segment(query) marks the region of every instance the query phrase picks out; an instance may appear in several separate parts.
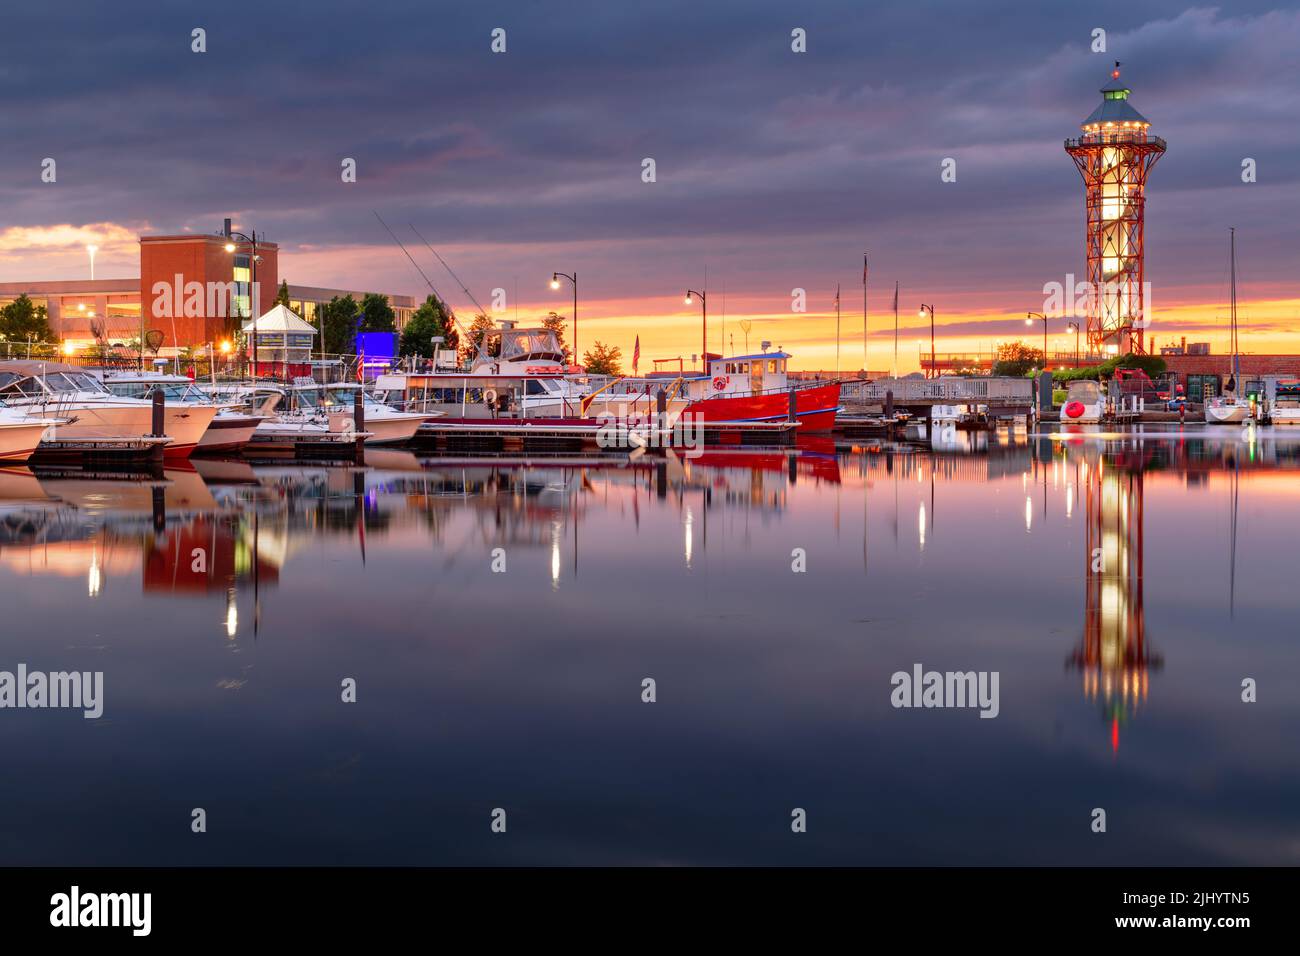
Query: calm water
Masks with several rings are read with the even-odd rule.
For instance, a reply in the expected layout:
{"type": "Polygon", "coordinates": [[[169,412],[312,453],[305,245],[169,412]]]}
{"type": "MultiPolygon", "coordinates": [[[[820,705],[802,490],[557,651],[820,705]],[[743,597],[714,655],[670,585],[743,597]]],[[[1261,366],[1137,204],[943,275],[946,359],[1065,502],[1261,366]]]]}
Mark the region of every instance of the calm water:
{"type": "Polygon", "coordinates": [[[686,463],[568,458],[420,460],[399,451],[373,454],[366,469],[208,462],[152,480],[62,478],[12,468],[0,473],[0,669],[104,671],[104,716],[96,722],[69,710],[0,710],[0,857],[5,864],[1297,863],[1300,859],[1300,662],[1296,650],[1300,440],[1235,429],[1178,436],[958,439],[951,448],[824,444],[777,452],[716,451],[686,463]],[[984,720],[973,710],[891,708],[890,675],[920,662],[928,669],[999,671],[1000,716],[984,720]],[[808,833],[790,833],[793,807],[808,811],[808,833]],[[1240,702],[1244,677],[1258,680],[1258,704],[1240,702]],[[1108,833],[1090,832],[1092,808],[1107,809],[1108,833]],[[190,832],[193,807],[207,810],[208,833],[190,832]],[[490,812],[507,810],[507,834],[490,833],[490,812]],[[342,679],[357,681],[357,703],[340,701],[342,679]],[[656,680],[657,702],[641,702],[644,677],[656,680]],[[794,548],[806,551],[806,573],[791,572],[794,548]],[[491,571],[495,548],[505,549],[506,573],[491,571]],[[1114,560],[1091,573],[1095,547],[1114,560]]]}

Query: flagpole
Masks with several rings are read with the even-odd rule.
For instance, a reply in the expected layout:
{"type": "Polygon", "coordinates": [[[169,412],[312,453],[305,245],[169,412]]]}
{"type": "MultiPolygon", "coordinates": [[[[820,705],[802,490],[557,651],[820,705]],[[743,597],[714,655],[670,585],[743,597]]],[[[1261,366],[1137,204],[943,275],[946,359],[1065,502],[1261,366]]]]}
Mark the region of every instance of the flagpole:
{"type": "Polygon", "coordinates": [[[838,283],[835,303],[836,307],[837,320],[836,329],[836,367],[835,369],[837,381],[840,374],[840,333],[841,323],[840,319],[841,311],[841,291],[840,286],[838,283]]]}
{"type": "Polygon", "coordinates": [[[867,255],[864,251],[863,258],[864,262],[863,273],[863,377],[866,378],[869,364],[868,361],[868,336],[867,313],[867,284],[868,272],[867,255]]]}
{"type": "Polygon", "coordinates": [[[896,284],[894,300],[894,348],[892,377],[897,378],[898,362],[898,308],[899,284],[896,279],[896,284]]]}

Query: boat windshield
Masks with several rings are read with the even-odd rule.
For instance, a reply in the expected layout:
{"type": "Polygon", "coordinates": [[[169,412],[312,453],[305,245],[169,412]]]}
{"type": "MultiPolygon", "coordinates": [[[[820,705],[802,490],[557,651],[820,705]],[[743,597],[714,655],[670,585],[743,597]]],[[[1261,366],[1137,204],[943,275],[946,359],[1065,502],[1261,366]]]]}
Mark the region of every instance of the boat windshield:
{"type": "Polygon", "coordinates": [[[1082,380],[1069,383],[1067,394],[1067,401],[1076,401],[1087,404],[1092,404],[1100,401],[1101,393],[1099,382],[1090,380],[1082,380]]]}
{"type": "Polygon", "coordinates": [[[89,374],[77,372],[59,372],[46,375],[43,379],[51,392],[81,392],[108,393],[102,383],[89,374]]]}
{"type": "Polygon", "coordinates": [[[150,398],[155,390],[161,390],[167,400],[204,401],[205,397],[188,382],[109,381],[105,383],[109,392],[117,396],[137,398],[150,398]]]}

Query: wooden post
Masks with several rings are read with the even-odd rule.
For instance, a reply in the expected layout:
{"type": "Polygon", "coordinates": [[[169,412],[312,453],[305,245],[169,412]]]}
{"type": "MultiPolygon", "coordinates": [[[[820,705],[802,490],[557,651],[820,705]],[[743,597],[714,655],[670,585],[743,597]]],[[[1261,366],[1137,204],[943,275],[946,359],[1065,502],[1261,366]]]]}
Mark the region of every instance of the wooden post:
{"type": "Polygon", "coordinates": [[[364,462],[365,424],[365,415],[362,389],[358,388],[354,393],[354,401],[353,418],[356,437],[355,450],[355,458],[358,464],[364,462]]]}
{"type": "Polygon", "coordinates": [[[151,434],[155,437],[165,437],[165,397],[161,388],[155,388],[152,393],[152,430],[151,434]]]}
{"type": "Polygon", "coordinates": [[[788,421],[793,422],[797,422],[798,418],[797,413],[797,389],[791,388],[788,394],[788,421]]]}

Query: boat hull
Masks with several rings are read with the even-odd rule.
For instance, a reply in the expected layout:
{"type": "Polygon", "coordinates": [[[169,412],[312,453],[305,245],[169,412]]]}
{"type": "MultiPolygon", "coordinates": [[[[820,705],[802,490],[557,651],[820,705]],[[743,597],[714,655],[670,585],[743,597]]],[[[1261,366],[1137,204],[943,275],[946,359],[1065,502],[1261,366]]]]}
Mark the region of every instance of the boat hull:
{"type": "Polygon", "coordinates": [[[259,416],[229,416],[217,415],[211,422],[194,450],[194,453],[210,453],[222,451],[235,451],[250,442],[257,427],[265,419],[259,416]]]}
{"type": "Polygon", "coordinates": [[[32,456],[50,427],[47,422],[16,422],[12,423],[0,423],[0,461],[9,462],[25,461],[32,456]]]}
{"type": "MultiPolygon", "coordinates": [[[[756,394],[717,396],[693,402],[685,408],[684,415],[698,415],[704,424],[779,421],[787,420],[789,413],[789,392],[771,392],[756,394]]],[[[800,433],[832,432],[839,407],[840,384],[837,382],[796,389],[796,411],[800,433]]]]}
{"type": "Polygon", "coordinates": [[[1205,406],[1205,417],[1207,422],[1214,423],[1242,423],[1249,417],[1250,409],[1248,405],[1216,405],[1210,404],[1205,406]]]}
{"type": "MultiPolygon", "coordinates": [[[[97,441],[142,437],[152,433],[152,406],[146,402],[138,405],[89,404],[58,408],[59,413],[68,416],[69,421],[51,426],[46,437],[53,441],[97,441]]],[[[201,440],[216,413],[216,408],[196,406],[173,406],[164,409],[164,433],[170,440],[163,453],[169,458],[187,458],[201,440]]]]}

